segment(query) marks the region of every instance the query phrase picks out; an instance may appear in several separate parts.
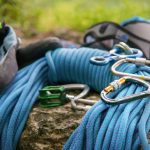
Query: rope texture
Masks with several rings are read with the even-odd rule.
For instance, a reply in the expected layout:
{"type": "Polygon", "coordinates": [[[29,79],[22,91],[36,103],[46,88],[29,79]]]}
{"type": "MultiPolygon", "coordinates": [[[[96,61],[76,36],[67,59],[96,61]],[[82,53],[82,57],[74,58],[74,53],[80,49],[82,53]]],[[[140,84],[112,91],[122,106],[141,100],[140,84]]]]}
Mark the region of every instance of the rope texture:
{"type": "MultiPolygon", "coordinates": [[[[47,84],[53,84],[82,83],[87,84],[94,89],[99,92],[113,80],[117,78],[111,74],[110,70],[111,64],[103,66],[93,66],[89,61],[92,56],[100,56],[109,55],[108,53],[96,49],[82,48],[77,49],[75,48],[63,48],[55,50],[54,52],[48,52],[45,57],[26,67],[19,71],[16,77],[8,87],[4,91],[0,93],[0,150],[12,150],[16,149],[17,143],[20,137],[31,109],[37,98],[39,89],[40,89],[47,84]]],[[[150,128],[150,103],[149,98],[145,98],[145,99],[115,106],[109,106],[100,101],[93,106],[85,115],[80,126],[76,129],[67,142],[63,149],[66,150],[92,150],[109,149],[113,150],[132,149],[137,149],[140,144],[146,150],[150,149],[147,138],[147,134],[150,128]]],[[[120,66],[119,70],[132,73],[150,75],[150,68],[144,66],[140,67],[133,64],[125,64],[120,66]]],[[[112,97],[120,97],[125,96],[142,91],[144,88],[135,84],[131,84],[110,95],[112,97]]]]}

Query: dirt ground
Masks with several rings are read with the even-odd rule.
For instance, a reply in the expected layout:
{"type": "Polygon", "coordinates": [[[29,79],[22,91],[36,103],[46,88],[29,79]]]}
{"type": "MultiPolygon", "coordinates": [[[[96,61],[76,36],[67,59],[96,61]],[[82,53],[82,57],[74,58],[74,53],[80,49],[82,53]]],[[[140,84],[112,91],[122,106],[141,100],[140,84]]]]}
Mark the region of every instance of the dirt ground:
{"type": "Polygon", "coordinates": [[[79,44],[81,44],[83,40],[83,37],[84,33],[74,31],[70,29],[64,29],[66,28],[62,29],[64,28],[60,29],[55,29],[46,33],[42,33],[32,32],[28,38],[28,36],[24,36],[26,35],[20,30],[21,29],[15,28],[15,30],[17,34],[17,36],[19,36],[21,40],[21,47],[30,43],[43,39],[49,37],[57,37],[63,40],[65,40],[73,42],[79,44]]]}

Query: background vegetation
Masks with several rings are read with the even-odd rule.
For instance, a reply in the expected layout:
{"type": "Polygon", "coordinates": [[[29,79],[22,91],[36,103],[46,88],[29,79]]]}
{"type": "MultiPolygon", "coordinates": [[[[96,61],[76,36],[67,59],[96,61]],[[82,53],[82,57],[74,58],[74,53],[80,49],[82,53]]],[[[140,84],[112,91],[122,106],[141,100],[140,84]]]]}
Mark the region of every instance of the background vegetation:
{"type": "Polygon", "coordinates": [[[124,21],[123,20],[133,16],[141,16],[146,18],[150,18],[149,0],[92,0],[37,0],[0,0],[0,18],[9,24],[21,28],[25,31],[30,31],[31,28],[39,32],[46,32],[52,29],[57,28],[70,28],[79,31],[83,31],[91,25],[98,22],[106,20],[110,20],[118,22],[124,21]]]}

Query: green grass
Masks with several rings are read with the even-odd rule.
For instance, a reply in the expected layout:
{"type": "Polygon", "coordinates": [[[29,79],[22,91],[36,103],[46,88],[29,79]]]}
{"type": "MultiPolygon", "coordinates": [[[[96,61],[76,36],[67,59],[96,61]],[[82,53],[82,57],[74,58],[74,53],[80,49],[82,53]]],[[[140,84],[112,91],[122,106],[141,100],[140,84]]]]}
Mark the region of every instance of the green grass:
{"type": "Polygon", "coordinates": [[[92,0],[94,1],[86,0],[31,0],[33,1],[27,0],[25,1],[17,0],[16,4],[7,4],[0,5],[3,9],[0,9],[0,11],[4,11],[5,9],[5,13],[0,13],[1,18],[4,18],[8,23],[16,26],[21,27],[26,31],[31,29],[31,28],[37,31],[42,32],[46,32],[52,29],[56,28],[60,28],[60,27],[73,29],[79,31],[83,31],[90,26],[95,23],[100,22],[105,20],[109,20],[114,21],[119,23],[124,20],[131,17],[135,16],[139,16],[147,18],[150,18],[149,0],[92,0]]]}

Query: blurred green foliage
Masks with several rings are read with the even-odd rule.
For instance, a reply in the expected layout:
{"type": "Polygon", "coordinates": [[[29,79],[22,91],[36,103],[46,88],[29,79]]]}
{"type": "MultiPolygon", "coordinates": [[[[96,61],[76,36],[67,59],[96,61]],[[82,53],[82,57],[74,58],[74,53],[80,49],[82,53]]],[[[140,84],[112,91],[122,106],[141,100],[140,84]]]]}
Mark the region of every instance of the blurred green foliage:
{"type": "Polygon", "coordinates": [[[83,31],[91,25],[100,21],[109,20],[119,22],[123,21],[123,20],[133,16],[139,16],[147,18],[150,18],[149,0],[92,0],[38,0],[0,0],[0,18],[5,20],[8,23],[15,26],[20,27],[24,29],[24,31],[30,30],[31,28],[37,31],[45,32],[54,28],[58,28],[62,27],[74,29],[79,31],[83,31]]]}

